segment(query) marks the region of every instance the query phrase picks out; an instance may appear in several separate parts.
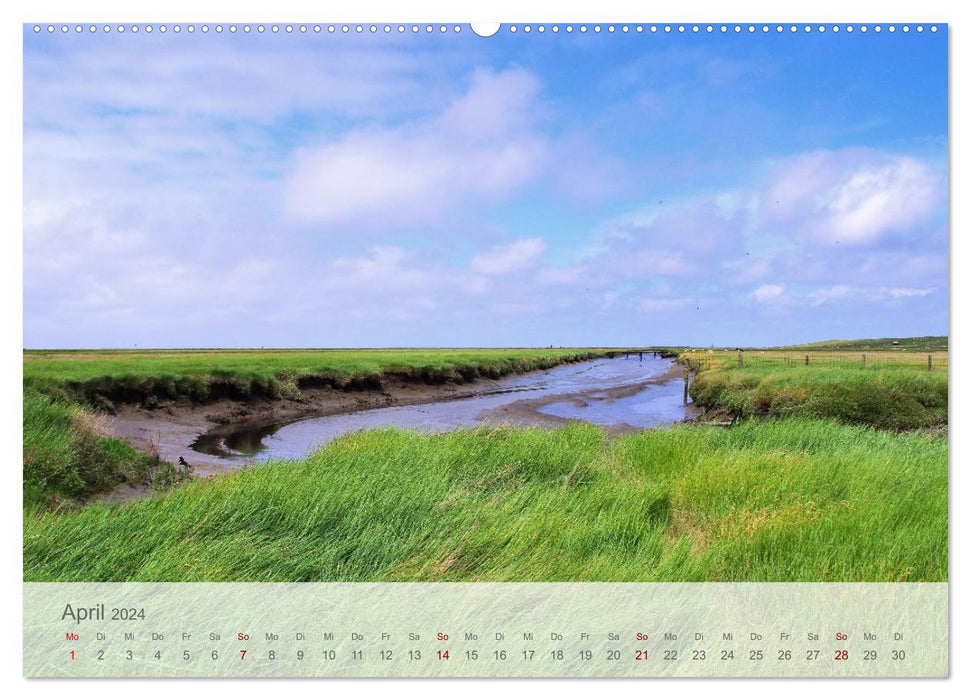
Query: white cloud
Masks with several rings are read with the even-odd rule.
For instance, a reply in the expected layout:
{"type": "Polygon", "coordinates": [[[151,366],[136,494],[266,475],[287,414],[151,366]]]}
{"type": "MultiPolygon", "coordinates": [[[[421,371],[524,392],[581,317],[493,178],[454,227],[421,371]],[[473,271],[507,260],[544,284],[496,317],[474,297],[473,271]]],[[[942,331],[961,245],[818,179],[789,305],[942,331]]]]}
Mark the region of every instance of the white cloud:
{"type": "Polygon", "coordinates": [[[922,297],[927,296],[932,293],[933,289],[927,288],[920,289],[910,288],[884,288],[885,293],[894,298],[922,297]]]}
{"type": "Polygon", "coordinates": [[[583,267],[577,266],[570,267],[550,267],[542,269],[539,273],[537,277],[543,283],[555,285],[574,285],[588,279],[588,273],[583,267]]]}
{"type": "Polygon", "coordinates": [[[730,191],[708,195],[702,195],[671,201],[660,199],[607,223],[601,232],[607,240],[626,241],[642,249],[674,248],[694,254],[710,255],[721,250],[723,246],[737,244],[744,228],[751,219],[752,194],[742,191],[730,191]]]}
{"type": "Polygon", "coordinates": [[[535,264],[546,248],[546,243],[542,237],[528,239],[524,239],[505,245],[498,246],[473,258],[470,263],[470,268],[477,272],[488,275],[503,275],[522,270],[535,264]]]}
{"type": "Polygon", "coordinates": [[[876,244],[890,235],[913,232],[914,227],[926,221],[946,198],[946,183],[944,174],[927,163],[913,157],[862,149],[846,149],[841,151],[822,151],[796,156],[778,164],[762,196],[761,209],[763,223],[774,229],[796,237],[806,243],[828,246],[864,246],[876,244]]]}
{"type": "Polygon", "coordinates": [[[681,252],[661,249],[643,249],[630,251],[618,257],[615,262],[615,269],[626,275],[687,275],[696,271],[695,266],[688,262],[681,252]]]}
{"type": "Polygon", "coordinates": [[[480,69],[472,74],[470,90],[449,105],[438,121],[441,127],[462,137],[478,140],[501,140],[512,134],[523,132],[536,120],[542,107],[539,97],[539,82],[533,74],[520,68],[497,73],[480,69]]]}
{"type": "Polygon", "coordinates": [[[687,306],[690,300],[683,298],[676,298],[674,299],[648,299],[642,300],[638,306],[639,310],[647,314],[661,314],[679,310],[687,306]]]}
{"type": "Polygon", "coordinates": [[[769,275],[773,272],[773,266],[770,260],[766,259],[759,259],[751,260],[747,255],[744,262],[732,266],[736,271],[733,281],[738,284],[747,285],[757,282],[769,275]]]}
{"type": "Polygon", "coordinates": [[[296,152],[287,181],[286,206],[292,217],[325,226],[341,224],[376,227],[383,230],[414,226],[440,220],[447,214],[477,203],[504,199],[534,178],[540,171],[546,152],[546,140],[531,128],[534,113],[540,109],[535,78],[521,69],[498,73],[477,72],[467,93],[457,99],[439,116],[393,128],[355,130],[342,139],[314,148],[306,148],[296,152]]]}
{"type": "Polygon", "coordinates": [[[812,305],[816,306],[834,301],[848,299],[855,301],[876,302],[892,302],[903,299],[925,297],[934,292],[933,288],[876,287],[866,287],[839,284],[816,289],[808,293],[807,298],[812,305]]]}
{"type": "Polygon", "coordinates": [[[137,36],[137,53],[133,52],[126,37],[116,37],[84,50],[32,51],[25,61],[25,96],[46,115],[65,101],[85,109],[71,113],[76,117],[96,109],[104,119],[176,113],[197,118],[270,119],[302,108],[327,113],[362,113],[377,108],[413,109],[439,97],[436,78],[443,62],[406,49],[380,46],[351,43],[330,42],[324,61],[296,37],[279,37],[285,41],[267,43],[256,37],[244,43],[229,36],[137,36]]]}
{"type": "Polygon", "coordinates": [[[814,290],[808,294],[808,298],[811,304],[816,306],[836,300],[842,299],[853,296],[856,292],[854,288],[845,284],[839,284],[814,290]]]}
{"type": "Polygon", "coordinates": [[[786,284],[777,283],[779,284],[764,284],[760,286],[752,292],[751,297],[754,301],[760,304],[766,304],[778,302],[786,291],[786,284]]]}
{"type": "Polygon", "coordinates": [[[420,288],[434,285],[434,274],[422,267],[414,254],[396,246],[374,246],[361,255],[339,258],[326,262],[321,280],[323,286],[334,288],[341,287],[366,293],[420,288]]]}

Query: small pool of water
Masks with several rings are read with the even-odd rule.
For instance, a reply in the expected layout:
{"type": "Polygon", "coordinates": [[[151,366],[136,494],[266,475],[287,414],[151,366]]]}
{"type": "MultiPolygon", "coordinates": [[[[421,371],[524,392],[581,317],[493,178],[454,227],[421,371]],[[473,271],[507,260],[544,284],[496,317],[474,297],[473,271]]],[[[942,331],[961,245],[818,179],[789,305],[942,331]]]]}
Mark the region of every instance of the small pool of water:
{"type": "Polygon", "coordinates": [[[195,451],[214,456],[229,458],[240,456],[253,456],[265,449],[264,440],[277,432],[285,424],[272,424],[268,425],[248,425],[235,427],[231,430],[226,432],[220,431],[211,432],[200,435],[190,446],[195,451]]]}

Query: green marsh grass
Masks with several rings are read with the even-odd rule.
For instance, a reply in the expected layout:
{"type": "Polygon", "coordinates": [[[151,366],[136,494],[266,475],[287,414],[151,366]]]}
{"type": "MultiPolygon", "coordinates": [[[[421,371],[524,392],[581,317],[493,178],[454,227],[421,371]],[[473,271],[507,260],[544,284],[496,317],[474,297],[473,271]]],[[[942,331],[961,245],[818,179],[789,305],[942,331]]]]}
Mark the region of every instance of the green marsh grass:
{"type": "Polygon", "coordinates": [[[109,490],[123,482],[135,485],[172,480],[175,476],[171,467],[156,458],[136,451],[126,443],[103,436],[98,424],[99,417],[80,406],[57,401],[33,391],[25,391],[23,403],[23,470],[24,506],[30,509],[47,508],[60,504],[79,504],[95,494],[109,490]]]}
{"type": "Polygon", "coordinates": [[[744,353],[742,366],[738,366],[736,353],[717,353],[712,356],[701,353],[682,354],[682,361],[698,371],[689,388],[690,395],[695,404],[708,409],[721,409],[738,416],[788,417],[793,416],[830,418],[892,430],[906,430],[946,425],[948,414],[948,371],[927,371],[926,366],[872,362],[864,366],[861,358],[855,363],[838,362],[811,355],[809,365],[804,365],[801,358],[766,358],[754,353],[744,353]]]}
{"type": "Polygon", "coordinates": [[[168,398],[188,397],[200,401],[223,397],[245,399],[254,396],[298,398],[302,387],[315,385],[342,388],[378,388],[383,379],[392,378],[426,383],[463,382],[481,377],[496,378],[509,374],[549,368],[560,364],[603,356],[606,351],[594,349],[461,349],[181,350],[67,350],[59,351],[29,350],[23,352],[24,387],[68,399],[88,402],[99,408],[110,409],[113,402],[150,402],[168,398]]]}
{"type": "Polygon", "coordinates": [[[692,426],[645,431],[608,443],[601,428],[575,423],[561,429],[487,428],[430,435],[391,429],[350,434],[301,461],[273,463],[184,485],[168,493],[125,506],[96,504],[78,511],[24,514],[24,573],[26,581],[942,581],[947,579],[947,441],[919,433],[893,433],[824,420],[787,419],[775,421],[746,421],[730,430],[692,426]]]}
{"type": "Polygon", "coordinates": [[[911,337],[863,339],[830,340],[811,343],[787,346],[779,349],[796,350],[824,351],[831,350],[841,351],[852,350],[884,350],[898,352],[904,351],[915,352],[936,352],[948,350],[949,336],[922,336],[920,337],[911,337]]]}

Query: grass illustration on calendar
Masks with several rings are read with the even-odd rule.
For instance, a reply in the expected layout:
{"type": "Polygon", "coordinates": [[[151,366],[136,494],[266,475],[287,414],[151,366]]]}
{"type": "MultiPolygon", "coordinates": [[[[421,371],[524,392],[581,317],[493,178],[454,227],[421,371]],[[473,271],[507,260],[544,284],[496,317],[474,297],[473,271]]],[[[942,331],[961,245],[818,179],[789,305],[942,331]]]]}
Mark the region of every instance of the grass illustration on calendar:
{"type": "Polygon", "coordinates": [[[946,27],[796,32],[787,26],[507,25],[488,38],[463,25],[236,25],[24,26],[23,566],[25,582],[282,582],[940,582],[948,579],[948,76],[946,27]]]}

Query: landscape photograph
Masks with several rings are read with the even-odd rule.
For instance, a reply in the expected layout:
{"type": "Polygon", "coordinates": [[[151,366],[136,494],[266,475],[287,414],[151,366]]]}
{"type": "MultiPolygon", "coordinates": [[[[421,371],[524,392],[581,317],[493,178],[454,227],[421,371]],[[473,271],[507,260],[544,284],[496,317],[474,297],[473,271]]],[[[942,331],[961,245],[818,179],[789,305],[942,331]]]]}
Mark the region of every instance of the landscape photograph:
{"type": "Polygon", "coordinates": [[[23,431],[23,566],[25,582],[939,582],[948,581],[949,231],[947,27],[892,36],[860,31],[794,32],[780,25],[674,31],[650,25],[506,25],[489,37],[462,25],[224,25],[86,31],[24,26],[23,431]]]}

